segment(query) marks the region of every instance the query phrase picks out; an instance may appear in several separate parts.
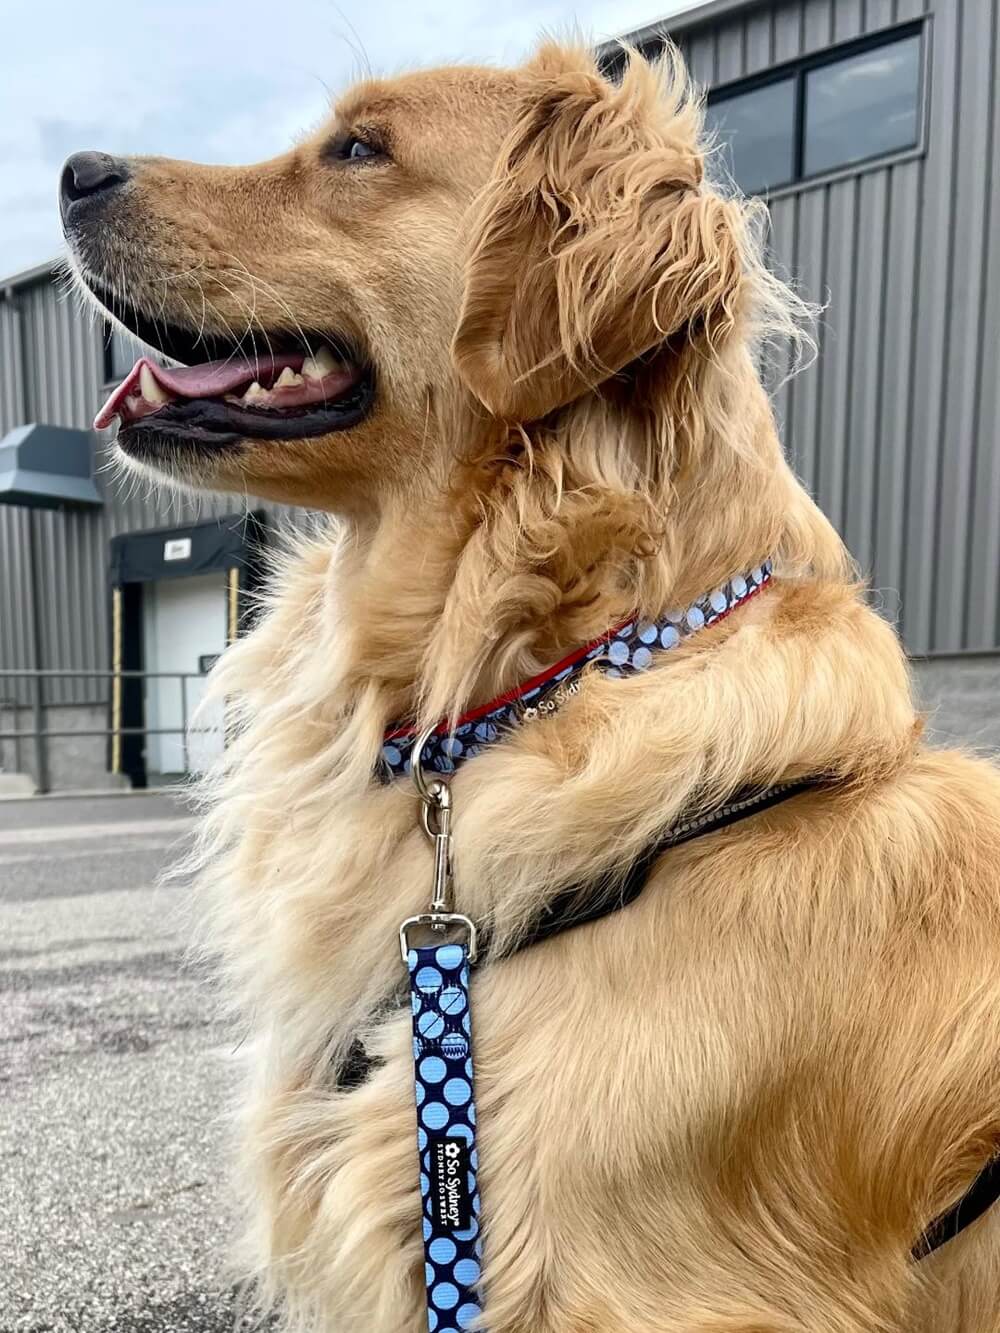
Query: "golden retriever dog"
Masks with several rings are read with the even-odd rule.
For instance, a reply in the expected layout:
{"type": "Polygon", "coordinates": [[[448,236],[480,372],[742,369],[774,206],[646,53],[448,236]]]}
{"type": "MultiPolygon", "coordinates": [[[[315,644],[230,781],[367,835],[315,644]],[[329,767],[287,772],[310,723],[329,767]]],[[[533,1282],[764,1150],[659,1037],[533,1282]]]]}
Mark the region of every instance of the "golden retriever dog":
{"type": "Polygon", "coordinates": [[[699,105],[675,53],[654,67],[634,54],[620,84],[605,79],[585,49],[548,43],[521,69],[450,68],[361,83],[340,100],[330,121],[281,158],[236,169],[81,153],[66,164],[63,220],[79,280],[110,314],[183,367],[141,362],[98,419],[119,419],[118,453],[144,476],[312,506],[338,516],[281,560],[257,625],[225,655],[215,680],[234,717],[232,742],[211,780],[198,860],[209,935],[248,1038],[240,1175],[248,1198],[246,1269],[289,1328],[317,1333],[415,1333],[427,1327],[409,1008],[396,931],[429,903],[432,856],[412,782],[375,777],[386,729],[405,719],[422,728],[495,698],[637,614],[654,622],[770,558],[775,576],[758,597],[623,679],[594,666],[552,714],[511,729],[453,775],[455,905],[487,933],[491,948],[472,974],[482,1196],[482,1327],[490,1333],[982,1333],[1000,1328],[1000,1206],[921,1261],[913,1246],[991,1161],[1000,1140],[1000,773],[984,761],[924,747],[900,643],[867,602],[842,543],[786,465],[761,375],[763,339],[791,329],[797,303],[763,265],[759,209],[708,184],[699,105]],[[816,785],[743,821],[662,852],[631,905],[521,950],[516,943],[558,894],[622,871],[669,826],[719,807],[743,791],[803,779],[816,785]],[[366,1076],[342,1078],[361,1043],[366,1076]]]}

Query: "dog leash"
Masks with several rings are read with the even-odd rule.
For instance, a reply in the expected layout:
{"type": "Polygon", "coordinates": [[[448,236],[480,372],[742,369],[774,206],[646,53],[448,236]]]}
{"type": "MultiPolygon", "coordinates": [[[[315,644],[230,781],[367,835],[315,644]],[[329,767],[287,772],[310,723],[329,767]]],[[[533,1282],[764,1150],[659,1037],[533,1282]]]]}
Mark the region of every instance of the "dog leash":
{"type": "MultiPolygon", "coordinates": [[[[482,1312],[478,1293],[482,1256],[474,1061],[472,1045],[470,969],[481,957],[480,932],[471,918],[454,910],[451,856],[451,791],[441,779],[426,781],[421,756],[433,733],[430,728],[413,744],[411,774],[420,796],[423,829],[434,845],[434,873],[429,911],[406,918],[399,930],[400,951],[408,972],[413,1031],[413,1051],[428,1333],[455,1333],[472,1327],[482,1312]],[[414,947],[409,936],[418,929],[459,935],[459,940],[414,947]]],[[[627,907],[643,891],[653,864],[664,851],[737,822],[816,786],[814,780],[804,780],[745,794],[713,812],[681,822],[650,844],[621,874],[610,873],[582,898],[579,890],[567,890],[550,903],[514,952],[627,907]]]]}
{"type": "MultiPolygon", "coordinates": [[[[470,1328],[482,1315],[478,1291],[482,1253],[469,973],[478,956],[478,929],[469,917],[454,910],[452,863],[452,791],[439,777],[428,783],[423,766],[447,773],[531,717],[551,713],[578,688],[582,672],[592,664],[615,678],[647,668],[657,650],[668,650],[692,634],[719,621],[767,585],[773,572],[770,560],[737,577],[684,610],[669,613],[660,624],[633,617],[517,689],[449,725],[445,720],[417,735],[414,728],[399,727],[388,732],[382,749],[383,781],[408,771],[421,799],[421,824],[434,849],[430,910],[407,918],[399,928],[400,952],[408,974],[413,1030],[413,1051],[428,1333],[453,1333],[470,1328]],[[410,935],[420,929],[449,937],[447,942],[412,945],[410,935]]],[[[539,929],[551,934],[566,912],[556,903],[539,929]]],[[[676,837],[697,836],[701,829],[686,824],[676,837]]],[[[647,874],[636,876],[637,894],[647,874]]]]}
{"type": "Polygon", "coordinates": [[[429,731],[415,744],[412,774],[421,798],[423,827],[434,846],[434,872],[430,911],[406,919],[399,928],[400,948],[409,976],[413,1039],[428,1326],[430,1333],[453,1333],[470,1328],[481,1312],[477,1291],[481,1265],[480,1200],[477,1185],[478,1161],[469,978],[470,966],[477,961],[477,927],[470,918],[454,911],[451,857],[451,793],[442,781],[425,782],[420,759],[429,731]],[[438,933],[459,931],[461,940],[415,947],[408,942],[410,933],[421,926],[438,933]]]}

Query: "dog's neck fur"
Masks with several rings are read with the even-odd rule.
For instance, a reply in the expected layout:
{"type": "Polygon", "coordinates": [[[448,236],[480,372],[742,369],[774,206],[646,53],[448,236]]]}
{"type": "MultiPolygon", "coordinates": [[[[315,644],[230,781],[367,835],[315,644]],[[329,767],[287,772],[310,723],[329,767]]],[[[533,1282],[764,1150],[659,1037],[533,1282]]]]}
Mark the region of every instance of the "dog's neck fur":
{"type": "MultiPolygon", "coordinates": [[[[792,476],[781,454],[769,405],[742,346],[720,362],[672,363],[659,385],[645,384],[639,399],[650,393],[659,408],[639,412],[612,397],[589,396],[546,429],[498,438],[495,430],[470,451],[475,459],[449,474],[425,478],[424,490],[388,500],[375,521],[354,529],[339,570],[347,625],[354,628],[343,683],[348,696],[376,684],[391,717],[435,721],[502,692],[637,610],[652,617],[671,605],[682,605],[775,553],[787,572],[849,577],[850,563],[838,537],[792,476]]],[[[475,417],[465,413],[458,428],[467,441],[475,417]]]]}

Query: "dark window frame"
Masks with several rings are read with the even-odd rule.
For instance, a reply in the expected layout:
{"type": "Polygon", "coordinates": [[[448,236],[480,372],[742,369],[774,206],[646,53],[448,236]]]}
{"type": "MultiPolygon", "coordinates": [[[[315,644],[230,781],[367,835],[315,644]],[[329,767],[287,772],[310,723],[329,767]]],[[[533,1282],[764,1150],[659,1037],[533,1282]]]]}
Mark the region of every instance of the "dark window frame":
{"type": "Polygon", "coordinates": [[[113,359],[112,336],[112,327],[108,321],[104,319],[102,337],[102,386],[107,388],[112,382],[113,359]]]}
{"type": "Polygon", "coordinates": [[[808,56],[791,59],[757,74],[729,81],[712,87],[708,93],[707,106],[713,107],[730,99],[790,79],[794,79],[793,170],[789,180],[776,183],[763,192],[769,198],[805,187],[856,174],[871,169],[874,165],[922,155],[926,149],[926,132],[928,110],[930,27],[928,15],[843,42],[808,56]],[[807,97],[807,76],[812,72],[914,37],[920,38],[919,73],[916,94],[917,139],[913,144],[875,153],[811,174],[804,172],[806,141],[807,97]]]}

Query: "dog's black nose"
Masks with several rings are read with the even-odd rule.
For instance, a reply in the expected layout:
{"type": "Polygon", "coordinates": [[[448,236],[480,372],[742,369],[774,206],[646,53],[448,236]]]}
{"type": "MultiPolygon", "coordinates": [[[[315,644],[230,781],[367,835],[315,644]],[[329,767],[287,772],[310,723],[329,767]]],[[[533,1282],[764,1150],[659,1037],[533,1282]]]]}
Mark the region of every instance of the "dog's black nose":
{"type": "Polygon", "coordinates": [[[130,173],[126,163],[105,153],[88,151],[74,154],[65,163],[60,182],[60,201],[63,212],[78,201],[103,194],[128,180],[130,173]]]}

